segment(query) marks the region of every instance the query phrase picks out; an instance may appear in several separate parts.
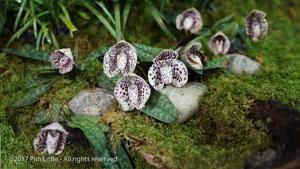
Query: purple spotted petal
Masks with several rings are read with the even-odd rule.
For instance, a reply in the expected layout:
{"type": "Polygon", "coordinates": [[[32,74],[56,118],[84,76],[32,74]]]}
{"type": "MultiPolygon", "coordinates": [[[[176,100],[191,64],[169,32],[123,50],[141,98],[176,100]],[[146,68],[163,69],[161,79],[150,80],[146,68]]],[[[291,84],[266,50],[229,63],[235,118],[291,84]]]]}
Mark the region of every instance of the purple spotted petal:
{"type": "Polygon", "coordinates": [[[201,16],[199,12],[194,8],[191,8],[186,10],[179,15],[177,16],[176,21],[176,28],[179,30],[184,30],[187,32],[191,32],[189,33],[195,34],[199,32],[202,28],[203,24],[203,21],[201,16]]]}
{"type": "Polygon", "coordinates": [[[154,62],[160,61],[173,59],[177,59],[178,55],[178,52],[177,52],[173,50],[164,50],[156,56],[153,61],[154,62]]]}
{"type": "Polygon", "coordinates": [[[133,72],[136,66],[137,61],[137,57],[136,50],[131,44],[125,41],[120,41],[111,47],[106,53],[104,57],[103,65],[104,73],[110,78],[115,76],[116,75],[120,72],[124,74],[133,72]]]}
{"type": "Polygon", "coordinates": [[[125,75],[122,79],[118,81],[114,90],[114,93],[115,97],[121,106],[123,111],[129,111],[135,108],[139,110],[143,108],[145,105],[150,96],[151,90],[148,84],[140,77],[132,73],[125,75]]]}
{"type": "Polygon", "coordinates": [[[222,32],[218,32],[213,36],[212,36],[208,43],[209,48],[212,52],[213,53],[215,54],[213,55],[223,55],[227,53],[230,48],[230,41],[227,36],[223,33],[222,32]]]}
{"type": "Polygon", "coordinates": [[[149,69],[148,74],[148,79],[151,86],[156,90],[161,90],[164,86],[164,81],[162,79],[159,69],[159,68],[154,62],[154,65],[153,63],[149,69]]]}
{"type": "Polygon", "coordinates": [[[253,41],[257,41],[263,38],[267,35],[268,29],[268,22],[266,18],[266,13],[262,11],[254,9],[248,15],[245,20],[246,33],[253,41]]]}
{"type": "Polygon", "coordinates": [[[186,60],[189,65],[194,69],[198,70],[203,68],[203,64],[202,61],[204,61],[204,55],[200,52],[201,44],[196,43],[191,46],[191,47],[186,50],[186,60]]]}
{"type": "Polygon", "coordinates": [[[61,153],[63,150],[66,144],[68,133],[63,127],[63,126],[56,122],[55,122],[43,128],[34,140],[34,149],[39,153],[43,153],[48,152],[49,154],[53,154],[57,155],[61,153]]]}
{"type": "Polygon", "coordinates": [[[177,87],[181,87],[187,83],[188,79],[188,72],[187,68],[184,63],[178,60],[174,60],[173,71],[173,77],[172,84],[177,87]]]}
{"type": "Polygon", "coordinates": [[[66,61],[64,65],[61,65],[60,69],[59,67],[59,72],[60,74],[64,74],[70,72],[73,68],[73,64],[70,59],[69,61],[68,59],[67,63],[66,61]]]}
{"type": "Polygon", "coordinates": [[[133,79],[135,86],[139,87],[138,88],[138,94],[137,105],[134,107],[139,110],[140,110],[144,108],[146,103],[147,102],[149,98],[151,93],[151,89],[149,85],[148,85],[144,79],[138,76],[137,76],[133,79]]]}
{"type": "Polygon", "coordinates": [[[59,73],[62,74],[64,74],[70,72],[72,70],[74,62],[73,60],[73,56],[70,48],[66,48],[62,49],[56,50],[51,54],[50,59],[51,63],[54,67],[59,69],[59,73]]]}

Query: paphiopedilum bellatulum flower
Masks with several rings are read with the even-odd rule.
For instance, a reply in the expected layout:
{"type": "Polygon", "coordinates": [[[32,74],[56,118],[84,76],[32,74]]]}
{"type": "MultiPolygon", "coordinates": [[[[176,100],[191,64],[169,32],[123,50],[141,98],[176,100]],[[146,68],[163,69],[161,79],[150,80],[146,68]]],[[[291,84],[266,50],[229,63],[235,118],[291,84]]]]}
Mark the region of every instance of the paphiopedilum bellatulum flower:
{"type": "Polygon", "coordinates": [[[64,74],[70,72],[73,68],[74,61],[73,59],[73,55],[70,48],[63,48],[65,49],[60,49],[53,51],[50,57],[50,61],[53,66],[58,69],[60,74],[64,74]]]}
{"type": "Polygon", "coordinates": [[[179,30],[184,30],[187,32],[191,32],[189,33],[195,34],[199,32],[202,28],[203,24],[203,21],[201,16],[199,12],[195,8],[191,8],[186,10],[177,16],[176,21],[176,28],[179,30]]]}
{"type": "Polygon", "coordinates": [[[202,69],[204,65],[203,64],[204,59],[205,61],[205,56],[201,53],[200,48],[201,48],[201,44],[199,43],[194,43],[190,46],[186,47],[184,55],[185,58],[184,59],[192,68],[197,70],[202,69]]]}
{"type": "Polygon", "coordinates": [[[131,44],[123,40],[122,40],[111,47],[106,53],[104,57],[103,65],[104,73],[110,78],[115,76],[120,72],[123,74],[132,73],[135,69],[137,61],[137,57],[136,50],[131,44]]]}
{"type": "Polygon", "coordinates": [[[245,19],[246,33],[253,41],[257,41],[263,38],[267,35],[268,29],[268,22],[266,18],[267,14],[262,11],[254,9],[250,13],[245,19]]]}
{"type": "Polygon", "coordinates": [[[214,55],[223,55],[227,53],[229,51],[230,47],[230,41],[228,37],[223,33],[219,31],[214,35],[211,37],[208,43],[209,48],[214,55]]]}
{"type": "Polygon", "coordinates": [[[61,153],[65,147],[68,134],[68,132],[64,129],[62,125],[61,125],[57,122],[55,122],[41,129],[40,133],[37,136],[34,140],[34,149],[39,153],[43,153],[48,152],[49,154],[53,154],[57,155],[61,153]]]}
{"type": "Polygon", "coordinates": [[[134,109],[135,108],[139,110],[141,110],[145,105],[150,96],[151,92],[151,88],[150,87],[143,78],[140,77],[133,73],[129,73],[129,74],[124,75],[122,79],[119,80],[116,84],[114,91],[114,95],[117,100],[121,106],[122,110],[125,111],[129,111],[134,109]]]}
{"type": "Polygon", "coordinates": [[[178,54],[176,51],[172,50],[163,50],[159,55],[154,58],[153,62],[154,62],[149,69],[148,74],[148,79],[151,86],[156,90],[160,90],[166,85],[172,84],[177,87],[182,87],[187,82],[188,78],[188,72],[187,68],[184,63],[178,60],[177,61],[178,54]]]}

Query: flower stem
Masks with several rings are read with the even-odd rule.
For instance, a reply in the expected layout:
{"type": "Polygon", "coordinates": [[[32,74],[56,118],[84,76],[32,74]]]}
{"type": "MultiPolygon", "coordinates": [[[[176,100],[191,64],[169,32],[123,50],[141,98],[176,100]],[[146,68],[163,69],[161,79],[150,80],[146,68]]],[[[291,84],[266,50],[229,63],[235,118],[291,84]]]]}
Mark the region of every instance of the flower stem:
{"type": "Polygon", "coordinates": [[[123,40],[121,39],[123,38],[122,35],[121,23],[120,14],[120,6],[119,1],[116,1],[114,5],[114,13],[115,21],[116,25],[115,23],[116,29],[115,27],[116,31],[116,35],[117,41],[123,40]]]}

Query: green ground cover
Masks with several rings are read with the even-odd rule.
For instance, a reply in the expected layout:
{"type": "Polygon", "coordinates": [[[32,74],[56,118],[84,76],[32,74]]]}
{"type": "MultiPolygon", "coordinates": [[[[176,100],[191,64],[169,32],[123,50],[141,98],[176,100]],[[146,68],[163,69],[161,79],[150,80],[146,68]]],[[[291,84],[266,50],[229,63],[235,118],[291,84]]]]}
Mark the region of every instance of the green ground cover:
{"type": "MultiPolygon", "coordinates": [[[[270,26],[269,33],[265,40],[254,45],[247,55],[254,59],[258,59],[262,63],[263,67],[260,73],[254,76],[247,75],[237,76],[221,70],[213,73],[209,73],[201,77],[201,81],[208,86],[209,91],[201,100],[201,110],[187,122],[181,125],[173,124],[169,125],[158,122],[138,112],[128,113],[120,112],[117,108],[103,115],[102,120],[110,124],[116,137],[133,136],[147,139],[147,144],[140,146],[131,146],[130,153],[136,168],[153,168],[142,157],[142,153],[150,153],[160,158],[163,164],[171,168],[226,168],[230,169],[243,167],[243,158],[253,152],[268,145],[272,142],[263,124],[256,128],[246,117],[246,110],[255,99],[274,99],[300,110],[300,50],[300,34],[299,13],[300,4],[297,0],[283,1],[241,1],[237,0],[227,1],[216,0],[215,5],[219,7],[217,12],[209,15],[204,13],[204,22],[213,22],[227,15],[234,13],[236,20],[243,25],[243,17],[255,7],[267,12],[270,26]]],[[[43,162],[26,162],[18,160],[17,156],[39,156],[34,153],[32,145],[34,137],[42,126],[38,126],[31,123],[34,116],[44,103],[54,100],[65,103],[82,89],[94,86],[95,80],[101,69],[101,63],[94,63],[90,65],[88,77],[78,77],[75,81],[63,80],[56,83],[51,91],[41,98],[40,102],[33,106],[11,111],[7,107],[16,101],[25,92],[24,84],[37,75],[29,69],[37,66],[37,62],[6,56],[1,52],[0,57],[0,101],[1,159],[3,169],[14,168],[18,169],[33,168],[99,168],[99,163],[43,162]],[[93,83],[88,84],[86,80],[93,83]]],[[[128,21],[128,31],[125,35],[128,41],[161,47],[165,48],[175,43],[163,35],[157,26],[157,31],[144,31],[153,29],[156,25],[150,16],[141,16],[137,13],[131,13],[132,17],[137,18],[128,21]]],[[[79,55],[83,58],[94,48],[106,45],[110,45],[115,42],[99,24],[92,22],[90,23],[82,23],[82,28],[89,24],[89,29],[84,29],[79,36],[70,40],[66,37],[60,39],[62,46],[71,47],[77,45],[79,49],[79,55]]],[[[70,144],[60,156],[94,156],[92,149],[78,144],[70,144]]],[[[187,3],[176,2],[170,9],[182,10],[191,5],[187,3]]],[[[15,47],[23,45],[23,40],[14,43],[15,47]]],[[[1,47],[5,45],[2,41],[1,47]]]]}

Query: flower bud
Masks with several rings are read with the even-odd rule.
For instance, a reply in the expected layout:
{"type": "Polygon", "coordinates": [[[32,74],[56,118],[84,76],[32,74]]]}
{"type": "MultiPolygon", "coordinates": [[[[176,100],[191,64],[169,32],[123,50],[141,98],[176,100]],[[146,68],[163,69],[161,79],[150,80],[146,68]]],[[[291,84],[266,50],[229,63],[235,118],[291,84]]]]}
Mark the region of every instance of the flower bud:
{"type": "Polygon", "coordinates": [[[262,11],[254,9],[248,15],[245,20],[246,34],[255,42],[263,38],[267,35],[268,29],[268,23],[266,19],[266,13],[265,13],[262,11]]]}
{"type": "Polygon", "coordinates": [[[199,32],[202,28],[203,24],[202,18],[199,12],[194,8],[191,8],[186,10],[177,16],[176,21],[176,28],[179,30],[184,30],[187,32],[191,32],[189,33],[195,34],[199,32]]]}
{"type": "Polygon", "coordinates": [[[50,59],[50,61],[53,66],[58,69],[60,74],[64,74],[70,72],[73,68],[74,61],[73,60],[73,56],[70,48],[65,48],[63,49],[56,50],[51,54],[50,59]]]}
{"type": "Polygon", "coordinates": [[[106,53],[104,57],[103,66],[104,73],[110,78],[115,76],[120,72],[123,74],[132,73],[136,67],[137,59],[136,49],[131,44],[127,42],[122,40],[110,48],[106,53]]]}
{"type": "Polygon", "coordinates": [[[62,125],[61,125],[57,122],[55,122],[41,129],[40,133],[37,136],[34,140],[34,149],[39,153],[43,153],[48,152],[49,154],[53,154],[57,155],[61,153],[65,147],[68,134],[68,132],[64,129],[62,125]]]}
{"type": "Polygon", "coordinates": [[[230,41],[227,36],[223,33],[219,31],[213,36],[211,38],[208,43],[208,46],[211,51],[214,55],[223,55],[227,53],[229,51],[230,47],[230,41]]]}

